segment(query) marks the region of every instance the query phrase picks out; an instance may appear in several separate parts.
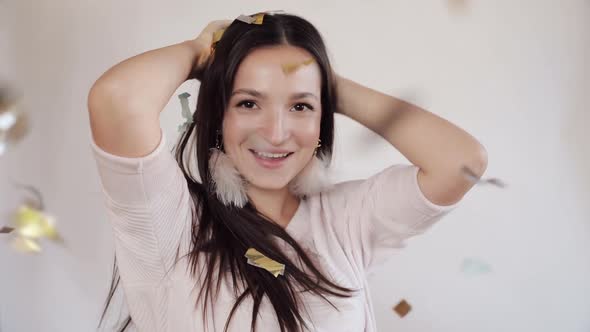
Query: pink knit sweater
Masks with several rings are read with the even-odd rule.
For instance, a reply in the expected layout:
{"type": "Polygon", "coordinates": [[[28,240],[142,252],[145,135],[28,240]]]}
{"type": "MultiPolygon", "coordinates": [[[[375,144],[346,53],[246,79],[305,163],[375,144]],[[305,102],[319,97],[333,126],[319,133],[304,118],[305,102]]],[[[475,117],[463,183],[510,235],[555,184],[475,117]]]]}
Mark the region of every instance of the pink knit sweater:
{"type": "MultiPolygon", "coordinates": [[[[203,331],[205,326],[209,331],[222,331],[229,312],[235,301],[234,290],[224,281],[214,308],[204,317],[201,305],[194,307],[198,290],[197,280],[187,272],[187,260],[183,259],[173,264],[178,251],[180,258],[190,249],[191,214],[192,206],[186,181],[171,152],[166,149],[166,134],[162,133],[159,146],[147,156],[139,158],[126,158],[112,155],[102,150],[91,140],[91,146],[96,159],[106,205],[115,240],[115,249],[127,304],[138,331],[203,331]]],[[[304,199],[286,229],[306,250],[324,273],[338,284],[358,290],[351,299],[331,298],[339,312],[322,300],[310,295],[304,295],[305,314],[312,331],[377,331],[366,274],[404,246],[407,238],[421,233],[457,206],[438,206],[427,200],[420,190],[417,181],[418,167],[411,165],[393,165],[367,179],[338,183],[332,190],[304,199]]],[[[257,324],[257,331],[279,331],[274,311],[266,297],[262,303],[257,324]]],[[[249,331],[252,303],[249,299],[242,303],[231,322],[229,331],[249,331]]]]}

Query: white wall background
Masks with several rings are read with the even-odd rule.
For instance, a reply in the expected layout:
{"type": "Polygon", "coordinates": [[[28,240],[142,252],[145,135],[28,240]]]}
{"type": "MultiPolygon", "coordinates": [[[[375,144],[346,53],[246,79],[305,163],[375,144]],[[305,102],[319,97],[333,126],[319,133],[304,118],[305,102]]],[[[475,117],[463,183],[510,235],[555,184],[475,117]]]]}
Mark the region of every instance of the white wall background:
{"type": "MultiPolygon", "coordinates": [[[[24,256],[11,250],[6,237],[0,238],[0,331],[94,331],[110,282],[113,244],[98,186],[97,174],[89,146],[90,133],[85,96],[95,79],[110,66],[132,55],[195,37],[209,20],[280,8],[307,17],[323,34],[338,72],[365,85],[410,100],[464,128],[484,144],[489,153],[488,177],[499,177],[510,185],[507,189],[479,186],[466,195],[461,206],[426,234],[411,241],[380,274],[372,277],[375,308],[380,331],[481,331],[590,332],[590,133],[590,0],[452,1],[466,6],[451,12],[446,1],[307,1],[157,1],[0,0],[0,79],[8,80],[25,92],[27,106],[33,118],[33,132],[0,160],[0,216],[3,223],[21,195],[8,184],[10,178],[38,186],[44,194],[47,207],[59,218],[59,227],[68,244],[65,248],[45,243],[42,255],[24,256]],[[479,275],[467,275],[460,270],[462,259],[473,257],[487,263],[493,271],[479,275]],[[404,319],[397,316],[391,308],[404,297],[414,308],[404,319]]],[[[407,162],[398,152],[350,119],[338,117],[335,172],[341,180],[366,177],[394,163],[407,162]]],[[[173,137],[181,120],[179,102],[175,96],[161,115],[162,128],[173,137]]],[[[187,82],[180,90],[196,95],[196,84],[187,82]]]]}

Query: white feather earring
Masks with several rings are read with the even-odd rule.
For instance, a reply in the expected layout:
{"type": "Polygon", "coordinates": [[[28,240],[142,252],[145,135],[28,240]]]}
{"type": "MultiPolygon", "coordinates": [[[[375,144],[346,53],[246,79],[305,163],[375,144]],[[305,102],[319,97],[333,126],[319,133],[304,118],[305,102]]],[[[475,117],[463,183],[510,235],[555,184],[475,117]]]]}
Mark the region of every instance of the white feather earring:
{"type": "Polygon", "coordinates": [[[322,153],[318,154],[317,149],[320,145],[318,144],[311,161],[304,168],[289,184],[289,188],[292,193],[301,198],[314,194],[329,190],[333,185],[330,177],[330,173],[328,170],[329,156],[322,153]]]}
{"type": "Polygon", "coordinates": [[[215,148],[210,148],[211,154],[209,161],[209,167],[211,174],[211,181],[217,197],[224,205],[228,206],[233,205],[241,208],[245,206],[248,201],[245,188],[247,184],[240,174],[231,160],[222,150],[219,138],[219,130],[218,133],[215,148]]]}

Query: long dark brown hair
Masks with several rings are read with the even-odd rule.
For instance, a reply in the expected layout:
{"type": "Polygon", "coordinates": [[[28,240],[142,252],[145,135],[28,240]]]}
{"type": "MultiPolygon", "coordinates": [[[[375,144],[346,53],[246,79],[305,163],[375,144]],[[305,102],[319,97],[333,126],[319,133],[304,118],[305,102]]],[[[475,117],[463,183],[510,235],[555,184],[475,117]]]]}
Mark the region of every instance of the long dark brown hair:
{"type": "MultiPolygon", "coordinates": [[[[219,276],[228,276],[237,298],[227,319],[224,330],[228,329],[231,320],[239,305],[249,297],[253,300],[251,330],[254,331],[262,298],[266,296],[274,308],[281,331],[295,332],[308,328],[303,315],[301,292],[309,292],[322,298],[337,309],[326,296],[351,297],[353,290],[336,284],[323,275],[299,244],[280,226],[258,211],[250,201],[242,208],[222,204],[215,195],[209,164],[210,149],[215,147],[238,67],[244,58],[256,48],[266,46],[290,45],[304,49],[314,57],[320,68],[322,77],[321,96],[322,111],[320,130],[321,145],[317,153],[328,157],[332,155],[334,135],[334,112],[336,105],[336,94],[335,79],[323,40],[313,25],[301,17],[284,14],[264,15],[263,25],[249,24],[236,20],[227,28],[215,49],[215,53],[203,74],[192,124],[181,136],[174,152],[177,161],[184,174],[195,207],[191,229],[191,251],[187,254],[193,276],[201,269],[206,271],[199,281],[200,288],[196,302],[203,301],[203,314],[206,318],[208,308],[216,299],[222,280],[219,276]],[[249,247],[254,247],[268,257],[285,264],[285,275],[276,278],[268,272],[247,264],[244,254],[249,247]],[[280,239],[292,248],[297,255],[296,259],[289,258],[277,245],[276,238],[280,239]],[[196,157],[200,179],[190,171],[189,161],[196,157]],[[196,150],[188,148],[191,137],[196,138],[196,150]],[[305,268],[301,270],[295,262],[301,262],[305,268]]],[[[113,278],[101,323],[120,280],[115,261],[113,278]]],[[[127,317],[119,331],[123,331],[131,324],[131,317],[127,317]]]]}

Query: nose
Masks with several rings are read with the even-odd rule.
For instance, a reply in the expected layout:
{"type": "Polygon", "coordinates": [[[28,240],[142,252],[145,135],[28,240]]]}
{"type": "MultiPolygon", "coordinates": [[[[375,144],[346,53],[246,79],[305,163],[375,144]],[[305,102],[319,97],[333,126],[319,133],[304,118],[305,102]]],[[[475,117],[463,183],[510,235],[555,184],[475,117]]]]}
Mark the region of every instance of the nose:
{"type": "Polygon", "coordinates": [[[270,112],[265,122],[264,127],[265,135],[269,143],[278,146],[287,141],[290,135],[290,130],[288,122],[288,116],[282,111],[278,110],[276,111],[270,112]]]}

